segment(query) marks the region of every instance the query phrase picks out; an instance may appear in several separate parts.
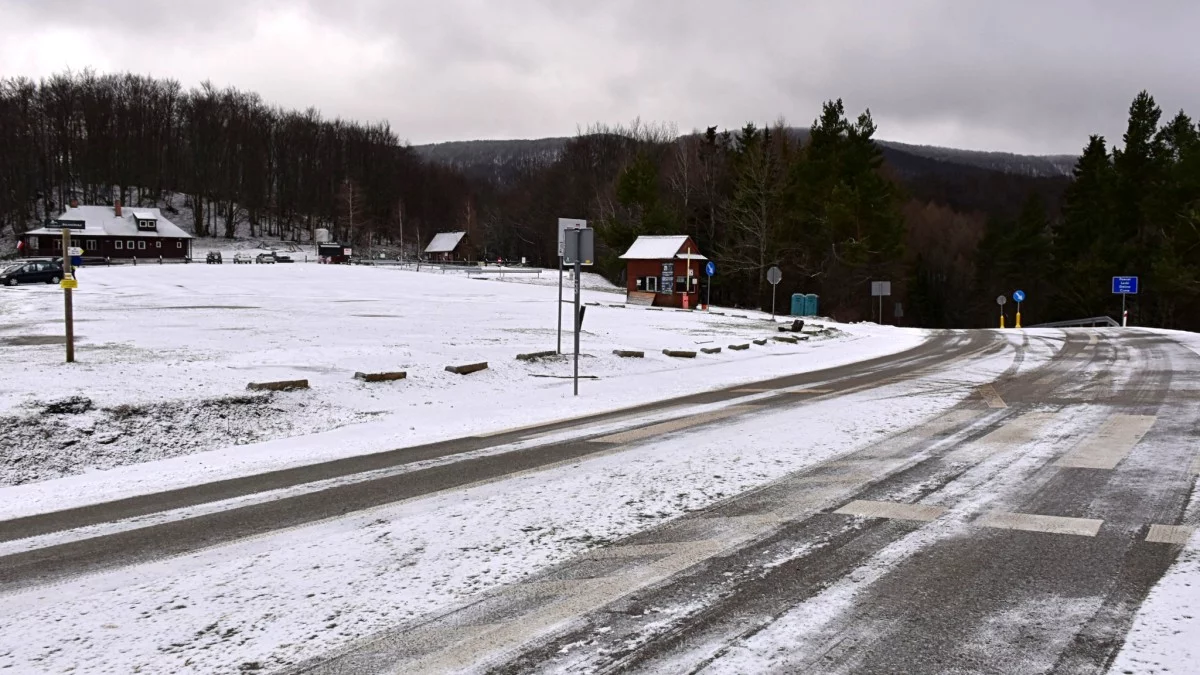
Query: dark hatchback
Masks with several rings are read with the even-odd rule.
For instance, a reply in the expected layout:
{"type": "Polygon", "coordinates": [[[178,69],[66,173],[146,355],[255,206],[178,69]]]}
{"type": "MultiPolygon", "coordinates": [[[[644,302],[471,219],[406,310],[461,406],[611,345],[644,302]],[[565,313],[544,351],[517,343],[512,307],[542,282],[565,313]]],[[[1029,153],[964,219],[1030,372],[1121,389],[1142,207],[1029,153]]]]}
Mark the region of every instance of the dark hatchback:
{"type": "Polygon", "coordinates": [[[13,264],[0,270],[0,285],[14,286],[31,283],[47,283],[56,284],[60,282],[63,276],[63,271],[60,265],[51,262],[37,261],[13,264]]]}

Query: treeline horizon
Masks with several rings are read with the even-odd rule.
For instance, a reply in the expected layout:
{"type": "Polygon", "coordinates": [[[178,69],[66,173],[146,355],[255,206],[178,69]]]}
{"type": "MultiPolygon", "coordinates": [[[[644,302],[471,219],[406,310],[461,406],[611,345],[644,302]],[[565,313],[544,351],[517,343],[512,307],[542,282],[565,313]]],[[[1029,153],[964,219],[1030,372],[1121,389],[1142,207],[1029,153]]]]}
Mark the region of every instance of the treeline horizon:
{"type": "Polygon", "coordinates": [[[0,236],[17,236],[24,227],[44,221],[70,201],[163,206],[169,194],[183,194],[193,216],[184,224],[201,236],[231,236],[247,223],[252,235],[307,241],[317,226],[354,245],[402,245],[413,251],[439,231],[467,230],[482,255],[554,265],[558,217],[586,218],[598,229],[598,271],[620,283],[624,269],[617,257],[640,234],[689,234],[718,266],[712,301],[727,305],[765,307],[771,302],[764,270],[776,264],[785,272],[777,293],[782,308],[793,291],[820,294],[822,313],[844,321],[877,319],[868,286],[871,280],[892,280],[894,295],[885,303],[883,321],[926,327],[986,327],[999,323],[995,296],[1025,290],[1025,324],[1119,313],[1120,299],[1108,291],[1111,276],[1131,274],[1142,277],[1142,294],[1130,305],[1135,324],[1198,330],[1200,321],[1200,129],[1183,111],[1166,123],[1149,93],[1135,97],[1121,149],[1098,136],[1088,138],[1072,178],[1018,176],[905,155],[877,144],[870,110],[848,116],[841,101],[827,101],[803,138],[784,122],[680,135],[671,124],[591,125],[553,153],[509,157],[482,172],[423,159],[384,123],[365,125],[267,105],[256,94],[205,85],[186,91],[175,81],[83,71],[35,81],[21,78],[0,80],[0,236]]]}

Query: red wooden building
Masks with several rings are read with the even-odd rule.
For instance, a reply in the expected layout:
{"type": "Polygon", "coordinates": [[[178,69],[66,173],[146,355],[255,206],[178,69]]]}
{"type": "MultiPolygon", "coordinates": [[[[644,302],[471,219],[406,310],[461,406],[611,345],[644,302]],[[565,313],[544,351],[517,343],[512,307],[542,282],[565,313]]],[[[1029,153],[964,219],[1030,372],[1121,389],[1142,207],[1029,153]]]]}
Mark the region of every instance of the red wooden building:
{"type": "Polygon", "coordinates": [[[707,259],[688,235],[670,236],[640,236],[620,259],[627,260],[627,299],[628,303],[669,307],[694,308],[698,307],[701,274],[707,259]]]}
{"type": "Polygon", "coordinates": [[[84,250],[84,258],[141,259],[181,259],[190,257],[193,237],[164,217],[158,208],[123,208],[119,201],[113,206],[73,206],[45,227],[24,233],[21,254],[30,257],[58,257],[62,255],[62,229],[71,230],[71,244],[84,250]]]}

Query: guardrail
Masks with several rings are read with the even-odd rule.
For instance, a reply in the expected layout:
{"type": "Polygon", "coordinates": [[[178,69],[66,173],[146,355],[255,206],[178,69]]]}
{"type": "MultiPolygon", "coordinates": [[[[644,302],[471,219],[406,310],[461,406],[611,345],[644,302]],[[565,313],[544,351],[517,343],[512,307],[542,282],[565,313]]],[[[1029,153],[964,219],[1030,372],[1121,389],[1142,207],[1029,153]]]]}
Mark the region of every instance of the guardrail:
{"type": "Polygon", "coordinates": [[[1120,327],[1120,323],[1108,316],[1102,316],[1083,319],[1046,323],[1034,325],[1030,327],[1049,328],[1080,327],[1093,327],[1097,326],[1114,327],[1120,327]]]}

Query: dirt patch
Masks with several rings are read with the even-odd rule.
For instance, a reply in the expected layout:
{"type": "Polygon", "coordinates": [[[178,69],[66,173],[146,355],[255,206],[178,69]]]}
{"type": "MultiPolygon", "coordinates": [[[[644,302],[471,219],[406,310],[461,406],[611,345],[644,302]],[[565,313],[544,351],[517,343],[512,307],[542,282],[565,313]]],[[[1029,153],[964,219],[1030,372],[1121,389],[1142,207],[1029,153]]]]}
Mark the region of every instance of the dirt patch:
{"type": "Polygon", "coordinates": [[[102,469],[186,455],[212,449],[321,432],[371,418],[372,414],[355,412],[325,404],[312,403],[304,394],[265,393],[194,401],[178,401],[123,405],[96,410],[91,401],[83,397],[29,404],[25,414],[0,416],[0,485],[19,485],[102,469]]]}
{"type": "MultiPolygon", "coordinates": [[[[34,346],[57,345],[65,345],[66,339],[64,335],[27,335],[23,336],[19,336],[0,338],[0,344],[8,346],[34,346]]],[[[78,343],[84,337],[76,334],[75,339],[78,343]]]]}

